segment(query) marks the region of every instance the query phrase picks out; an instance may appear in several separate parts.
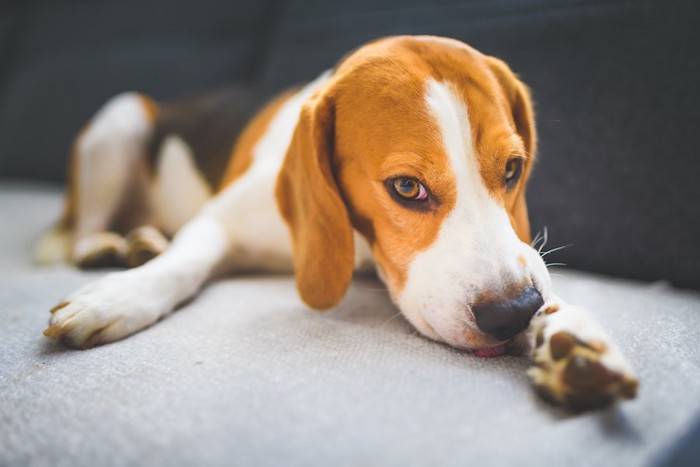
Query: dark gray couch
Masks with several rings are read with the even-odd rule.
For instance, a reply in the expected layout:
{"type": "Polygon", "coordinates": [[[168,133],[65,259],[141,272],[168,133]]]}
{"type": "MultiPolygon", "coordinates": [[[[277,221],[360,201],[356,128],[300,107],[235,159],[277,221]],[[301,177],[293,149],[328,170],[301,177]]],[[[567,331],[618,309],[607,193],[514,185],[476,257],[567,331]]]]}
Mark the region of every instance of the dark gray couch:
{"type": "Polygon", "coordinates": [[[582,465],[640,465],[691,456],[693,424],[700,414],[699,299],[697,293],[564,271],[558,285],[564,297],[595,309],[642,374],[641,400],[610,413],[568,418],[532,399],[522,373],[525,364],[508,358],[492,364],[417,338],[400,318],[383,325],[395,312],[383,296],[360,282],[347,303],[327,317],[313,315],[296,301],[289,278],[228,280],[163,323],[127,341],[85,353],[65,352],[44,342],[39,335],[49,307],[73,288],[96,276],[66,269],[39,270],[29,265],[31,243],[57,212],[69,140],[103,101],[117,93],[132,88],[163,99],[230,82],[257,82],[280,88],[312,77],[352,48],[378,36],[407,33],[449,35],[508,61],[534,91],[540,136],[540,160],[530,186],[529,200],[533,230],[548,227],[552,246],[575,244],[550,256],[574,269],[645,281],[666,281],[678,287],[700,289],[700,159],[700,92],[700,11],[697,2],[673,0],[537,0],[463,1],[357,0],[350,2],[286,0],[201,0],[197,2],[142,0],[25,0],[0,3],[0,179],[0,208],[4,241],[0,256],[0,317],[9,324],[0,327],[0,427],[10,427],[11,436],[0,435],[0,465],[73,465],[149,463],[212,464],[370,465],[496,463],[537,463],[538,459],[582,465]],[[207,335],[207,326],[229,326],[231,334],[207,335]],[[555,439],[559,447],[536,443],[539,436],[555,439]],[[270,318],[273,308],[280,314],[260,325],[256,312],[270,318]]]}
{"type": "Polygon", "coordinates": [[[124,90],[138,90],[163,99],[230,82],[253,81],[283,87],[311,78],[356,46],[379,36],[404,33],[445,35],[464,40],[483,51],[507,60],[531,87],[536,101],[540,137],[540,160],[529,191],[533,229],[547,226],[556,244],[575,244],[551,259],[581,269],[645,280],[666,279],[681,287],[700,288],[700,201],[698,150],[700,146],[700,94],[696,90],[700,74],[699,31],[700,5],[692,0],[544,0],[456,1],[356,0],[349,2],[294,0],[200,0],[194,5],[181,1],[131,0],[26,0],[0,4],[0,176],[61,182],[64,178],[65,155],[74,134],[106,99],[124,90]]]}

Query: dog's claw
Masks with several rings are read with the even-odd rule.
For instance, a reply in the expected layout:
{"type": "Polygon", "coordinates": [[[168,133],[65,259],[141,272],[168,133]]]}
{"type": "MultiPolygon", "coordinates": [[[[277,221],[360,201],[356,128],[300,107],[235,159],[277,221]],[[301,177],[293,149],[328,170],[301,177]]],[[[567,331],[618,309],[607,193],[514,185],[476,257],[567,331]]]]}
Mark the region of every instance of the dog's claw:
{"type": "Polygon", "coordinates": [[[55,339],[71,347],[81,347],[81,342],[76,341],[75,331],[75,327],[70,324],[70,320],[76,312],[71,310],[69,306],[71,302],[64,301],[50,310],[51,316],[49,322],[49,326],[43,331],[43,335],[50,338],[55,339]]]}
{"type": "Polygon", "coordinates": [[[71,322],[71,318],[78,312],[65,313],[56,318],[56,313],[71,304],[68,302],[63,302],[51,310],[52,315],[48,326],[43,332],[44,336],[60,341],[64,345],[85,350],[93,347],[102,343],[105,332],[113,323],[94,329],[79,329],[71,322]]]}
{"type": "Polygon", "coordinates": [[[61,326],[51,325],[43,331],[43,335],[47,337],[54,338],[59,338],[61,334],[61,326]]]}
{"type": "Polygon", "coordinates": [[[143,275],[137,270],[130,270],[111,274],[83,287],[51,309],[49,325],[43,332],[44,336],[56,339],[66,346],[79,349],[85,349],[115,341],[144,328],[158,320],[163,314],[173,308],[168,301],[153,297],[148,300],[141,300],[139,291],[144,287],[143,275]]]}
{"type": "Polygon", "coordinates": [[[69,305],[69,302],[65,301],[63,301],[51,309],[49,313],[54,314],[61,309],[69,305]]]}

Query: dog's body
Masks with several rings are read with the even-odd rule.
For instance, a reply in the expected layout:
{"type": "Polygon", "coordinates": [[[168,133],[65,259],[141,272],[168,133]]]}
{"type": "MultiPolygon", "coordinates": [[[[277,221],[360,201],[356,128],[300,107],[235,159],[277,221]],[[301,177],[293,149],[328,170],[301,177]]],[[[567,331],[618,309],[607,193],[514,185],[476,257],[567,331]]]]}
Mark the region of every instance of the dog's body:
{"type": "Polygon", "coordinates": [[[546,266],[531,245],[524,189],[535,155],[535,129],[528,91],[503,62],[483,55],[456,40],[405,36],[379,40],[362,47],[311,83],[272,99],[249,121],[251,93],[229,91],[165,106],[138,94],[124,94],[107,103],[75,141],[67,207],[63,219],[39,247],[41,260],[67,259],[84,267],[126,264],[136,268],[110,275],[76,292],[53,310],[48,335],[82,348],[117,340],[150,325],[195,294],[214,274],[242,269],[295,270],[300,297],[315,309],[331,308],[343,298],[355,268],[374,264],[404,316],[425,336],[487,356],[499,355],[529,334],[535,365],[530,373],[537,387],[553,401],[576,408],[596,407],[634,396],[637,383],[620,353],[583,310],[565,304],[552,293],[546,266]]]}

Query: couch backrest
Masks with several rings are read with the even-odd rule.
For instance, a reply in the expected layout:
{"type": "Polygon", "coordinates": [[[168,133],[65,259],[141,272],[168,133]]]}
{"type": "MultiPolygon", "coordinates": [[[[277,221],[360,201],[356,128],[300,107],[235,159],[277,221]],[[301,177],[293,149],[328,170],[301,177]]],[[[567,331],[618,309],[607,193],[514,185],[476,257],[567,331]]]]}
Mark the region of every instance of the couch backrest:
{"type": "Polygon", "coordinates": [[[108,98],[122,91],[137,90],[158,98],[171,97],[230,82],[249,80],[256,77],[269,36],[270,20],[279,9],[277,0],[168,0],[24,0],[0,4],[0,59],[0,176],[64,180],[66,156],[72,139],[78,130],[108,98]]]}
{"type": "Polygon", "coordinates": [[[491,55],[505,59],[533,91],[540,137],[539,160],[528,193],[533,231],[548,227],[550,240],[544,250],[570,243],[574,246],[546,257],[551,262],[563,262],[576,268],[648,280],[668,279],[681,286],[700,288],[700,100],[700,27],[699,2],[674,0],[588,1],[553,0],[453,1],[355,0],[348,2],[289,0],[276,32],[264,76],[269,82],[305,80],[331,65],[347,51],[371,39],[393,34],[436,34],[458,38],[491,55]]]}
{"type": "Polygon", "coordinates": [[[0,176],[62,180],[70,138],[108,97],[124,90],[139,90],[157,97],[171,97],[227,82],[257,80],[280,86],[311,79],[354,47],[379,36],[398,34],[438,34],[462,39],[486,53],[504,58],[534,91],[540,137],[540,160],[530,185],[529,200],[533,230],[549,227],[550,248],[573,242],[574,246],[546,258],[577,268],[649,280],[668,279],[679,285],[700,288],[700,156],[700,96],[699,3],[679,0],[507,0],[486,2],[479,0],[354,0],[348,3],[323,0],[201,0],[197,2],[145,0],[23,0],[0,4],[0,176]]]}

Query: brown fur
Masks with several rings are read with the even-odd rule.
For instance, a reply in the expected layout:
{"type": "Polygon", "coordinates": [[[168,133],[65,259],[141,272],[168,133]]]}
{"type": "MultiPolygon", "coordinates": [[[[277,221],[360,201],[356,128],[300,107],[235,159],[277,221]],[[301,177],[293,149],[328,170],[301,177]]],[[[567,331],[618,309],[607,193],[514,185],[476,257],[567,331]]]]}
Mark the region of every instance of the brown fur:
{"type": "Polygon", "coordinates": [[[281,212],[290,226],[294,251],[294,262],[297,286],[302,299],[313,308],[324,309],[332,307],[342,299],[349,285],[354,267],[353,233],[348,212],[337,185],[333,172],[332,164],[334,115],[332,102],[327,95],[316,95],[304,105],[279,177],[276,195],[281,212]]]}
{"type": "Polygon", "coordinates": [[[267,129],[270,123],[280,108],[293,94],[293,90],[289,90],[271,101],[264,107],[246,127],[237,141],[234,147],[226,170],[219,187],[219,190],[223,189],[232,183],[239,177],[249,169],[253,159],[253,150],[267,129]]]}
{"type": "MultiPolygon", "coordinates": [[[[440,38],[402,36],[378,40],[343,58],[326,84],[305,104],[279,176],[277,198],[280,210],[292,233],[298,287],[303,299],[314,308],[328,308],[342,299],[351,279],[354,263],[353,226],[369,241],[376,261],[395,293],[403,289],[410,260],[433,243],[444,220],[456,204],[456,184],[436,123],[425,107],[424,97],[426,80],[448,81],[467,104],[482,180],[495,199],[507,208],[514,230],[522,241],[531,241],[524,186],[533,166],[536,143],[534,120],[529,92],[503,61],[485,55],[458,41],[440,38]],[[388,194],[383,181],[395,176],[411,176],[420,180],[430,191],[433,200],[425,210],[413,210],[397,204],[388,194]],[[505,164],[513,157],[525,156],[523,176],[514,189],[506,190],[503,181],[505,164]]],[[[239,89],[204,95],[173,104],[157,104],[144,96],[143,104],[155,127],[149,152],[154,158],[161,140],[169,134],[179,134],[193,150],[198,166],[214,190],[233,184],[251,165],[253,149],[284,102],[292,95],[289,91],[268,104],[243,128],[244,116],[257,106],[250,99],[243,103],[239,89]]],[[[74,155],[71,165],[69,188],[63,225],[70,226],[74,218],[77,177],[74,155]]]]}
{"type": "Polygon", "coordinates": [[[512,123],[524,145],[526,158],[522,176],[523,180],[506,203],[513,227],[520,240],[527,243],[531,243],[531,235],[525,195],[526,183],[532,170],[537,147],[535,120],[531,96],[529,90],[510,69],[506,63],[493,57],[487,57],[489,65],[496,76],[502,88],[506,98],[506,108],[510,107],[510,112],[506,112],[506,115],[512,115],[512,123]]]}
{"type": "Polygon", "coordinates": [[[305,107],[279,178],[278,202],[292,232],[298,285],[303,299],[316,309],[331,306],[342,298],[351,277],[353,251],[350,222],[370,243],[377,263],[395,292],[402,290],[411,258],[434,242],[443,220],[454,206],[456,189],[447,154],[432,116],[427,114],[424,100],[426,79],[452,82],[467,104],[482,179],[494,198],[507,208],[514,228],[521,239],[529,242],[530,234],[524,194],[535,151],[534,121],[528,91],[503,62],[486,56],[458,41],[436,38],[395,37],[374,42],[344,59],[328,82],[305,107]],[[413,176],[426,185],[436,201],[426,210],[412,210],[396,203],[384,188],[384,180],[398,176],[413,176]],[[523,176],[515,188],[507,192],[503,181],[505,165],[512,157],[526,157],[523,176]]]}
{"type": "Polygon", "coordinates": [[[222,185],[233,165],[238,170],[241,166],[245,166],[246,151],[235,151],[234,146],[240,143],[240,138],[245,128],[249,128],[258,118],[253,118],[265,102],[274,95],[273,91],[265,88],[241,85],[228,87],[169,103],[159,103],[158,108],[158,117],[155,121],[153,134],[148,151],[151,167],[155,167],[162,141],[169,135],[178,135],[191,149],[198,168],[214,193],[222,185]]]}
{"type": "MultiPolygon", "coordinates": [[[[249,126],[249,136],[239,138],[237,146],[242,150],[233,150],[237,138],[256,111],[273,93],[270,89],[247,86],[235,86],[168,103],[160,103],[144,95],[139,95],[140,102],[153,128],[153,133],[138,164],[138,174],[133,177],[133,186],[127,192],[127,196],[121,203],[121,208],[115,213],[108,229],[123,234],[151,220],[143,188],[135,180],[139,177],[156,177],[155,168],[163,139],[169,135],[176,135],[183,139],[192,150],[197,166],[214,192],[224,182],[229,183],[248,168],[251,160],[250,149],[255,143],[251,130],[257,130],[257,136],[264,131],[264,120],[268,120],[274,115],[274,111],[268,111],[258,115],[249,126]]],[[[82,136],[90,127],[91,123],[87,123],[74,140],[69,162],[67,190],[63,213],[55,228],[72,237],[77,214],[77,201],[79,185],[78,155],[77,150],[82,136]]]]}

